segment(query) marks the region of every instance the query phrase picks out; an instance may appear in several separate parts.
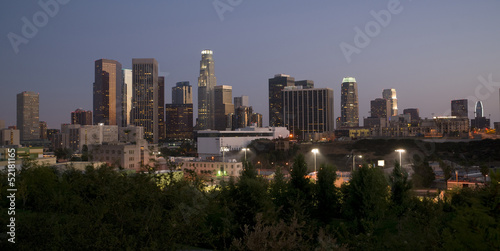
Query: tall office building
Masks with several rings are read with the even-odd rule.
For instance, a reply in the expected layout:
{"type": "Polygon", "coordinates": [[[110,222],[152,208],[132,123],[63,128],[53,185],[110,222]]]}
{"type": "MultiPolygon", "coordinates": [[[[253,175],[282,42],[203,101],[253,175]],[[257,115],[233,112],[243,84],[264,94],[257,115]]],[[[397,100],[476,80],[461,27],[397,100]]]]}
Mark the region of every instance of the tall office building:
{"type": "Polygon", "coordinates": [[[47,123],[44,121],[39,121],[40,135],[40,139],[47,139],[47,123]]]}
{"type": "Polygon", "coordinates": [[[354,77],[347,77],[343,79],[341,87],[341,116],[339,122],[339,127],[359,127],[359,114],[358,93],[357,84],[354,77]]]}
{"type": "Polygon", "coordinates": [[[248,107],[249,105],[249,97],[245,95],[244,95],[240,97],[234,97],[234,105],[235,109],[236,109],[241,106],[245,106],[248,107]]]}
{"type": "Polygon", "coordinates": [[[216,85],[216,78],[214,72],[214,67],[213,52],[210,50],[202,50],[202,58],[200,62],[200,74],[198,80],[198,113],[197,128],[200,130],[211,129],[215,129],[214,102],[214,88],[216,85]]]}
{"type": "Polygon", "coordinates": [[[190,81],[182,81],[184,82],[180,82],[176,83],[176,86],[172,87],[172,104],[192,104],[192,87],[189,82],[190,81]]]}
{"type": "Polygon", "coordinates": [[[314,88],[314,81],[310,80],[300,80],[295,82],[295,86],[302,86],[302,89],[307,89],[314,88]]]}
{"type": "Polygon", "coordinates": [[[334,131],[333,100],[333,90],[328,88],[314,89],[315,88],[304,89],[300,86],[295,87],[292,86],[284,88],[283,92],[284,125],[293,135],[299,134],[303,140],[309,134],[332,132],[334,131]]]}
{"type": "Polygon", "coordinates": [[[285,87],[290,86],[295,86],[295,80],[294,78],[284,74],[275,74],[274,78],[270,78],[268,83],[269,93],[268,91],[269,97],[269,126],[274,127],[280,127],[284,126],[283,117],[283,100],[282,91],[285,87]]]}
{"type": "Polygon", "coordinates": [[[159,132],[158,139],[160,140],[165,140],[166,129],[165,124],[165,77],[163,76],[159,76],[158,79],[158,131],[159,132]]]}
{"type": "Polygon", "coordinates": [[[490,128],[491,125],[490,120],[489,118],[484,117],[484,113],[483,109],[484,109],[483,105],[481,101],[477,101],[476,103],[475,118],[471,120],[471,127],[478,129],[490,128]]]}
{"type": "Polygon", "coordinates": [[[461,99],[459,100],[452,100],[451,103],[451,116],[461,117],[464,118],[468,118],[468,100],[466,99],[461,99]]]}
{"type": "Polygon", "coordinates": [[[193,139],[193,103],[189,104],[166,104],[165,113],[166,111],[166,138],[170,140],[182,140],[193,139]]]}
{"type": "Polygon", "coordinates": [[[387,123],[392,113],[392,108],[391,104],[390,99],[382,98],[375,98],[377,99],[371,101],[371,117],[378,118],[385,118],[387,123]]]}
{"type": "Polygon", "coordinates": [[[122,65],[118,62],[114,60],[101,59],[95,61],[95,80],[93,86],[93,123],[96,125],[102,123],[106,125],[122,125],[123,117],[123,84],[122,65]]]}
{"type": "Polygon", "coordinates": [[[193,139],[193,115],[192,92],[192,86],[186,81],[184,82],[178,82],[175,87],[172,88],[172,104],[166,104],[166,110],[165,108],[166,118],[166,138],[170,140],[180,140],[193,139]]]}
{"type": "Polygon", "coordinates": [[[39,93],[25,91],[21,93],[17,94],[17,128],[20,132],[20,141],[33,140],[37,140],[40,138],[39,117],[39,93]]]}
{"type": "Polygon", "coordinates": [[[159,81],[158,76],[158,62],[153,58],[137,58],[132,60],[132,81],[133,85],[132,98],[131,124],[144,127],[144,138],[150,142],[158,143],[159,137],[159,109],[158,111],[159,103],[159,89],[158,85],[159,81]]]}
{"type": "Polygon", "coordinates": [[[406,108],[408,109],[404,109],[403,114],[410,114],[410,115],[412,126],[418,126],[420,120],[419,113],[419,109],[417,108],[406,108]]]}
{"type": "Polygon", "coordinates": [[[480,117],[484,117],[483,106],[482,102],[481,101],[477,101],[476,103],[475,116],[476,118],[480,117]]]}
{"type": "Polygon", "coordinates": [[[71,113],[71,124],[90,125],[92,125],[92,111],[87,111],[80,108],[72,112],[71,113]]]}
{"type": "Polygon", "coordinates": [[[124,127],[129,125],[131,124],[130,119],[131,119],[132,99],[133,92],[132,75],[132,70],[130,69],[122,69],[123,81],[123,87],[124,93],[123,98],[124,102],[123,107],[124,107],[123,114],[123,121],[124,119],[123,125],[124,127]]]}
{"type": "Polygon", "coordinates": [[[383,98],[389,100],[390,102],[391,114],[387,117],[393,116],[397,116],[398,114],[397,98],[395,89],[384,89],[382,94],[383,98]]]}
{"type": "Polygon", "coordinates": [[[219,86],[215,86],[214,90],[215,106],[215,130],[224,130],[228,127],[227,122],[228,120],[227,115],[234,112],[234,106],[232,102],[233,98],[232,97],[232,87],[227,85],[221,85],[219,86]]]}

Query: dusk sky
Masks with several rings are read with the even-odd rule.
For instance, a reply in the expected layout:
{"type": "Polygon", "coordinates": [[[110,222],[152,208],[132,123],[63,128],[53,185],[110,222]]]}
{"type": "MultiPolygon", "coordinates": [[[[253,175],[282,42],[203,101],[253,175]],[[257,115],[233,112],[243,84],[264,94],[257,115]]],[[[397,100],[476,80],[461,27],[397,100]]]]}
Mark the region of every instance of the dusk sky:
{"type": "Polygon", "coordinates": [[[359,92],[360,122],[369,115],[370,101],[382,96],[382,89],[396,88],[400,113],[406,108],[419,108],[421,117],[449,115],[451,99],[469,98],[469,118],[473,117],[473,106],[476,100],[483,100],[486,115],[491,114],[491,121],[500,121],[499,91],[500,79],[500,1],[435,1],[427,0],[399,1],[342,1],[320,0],[315,1],[281,0],[270,1],[258,0],[108,1],[77,1],[73,0],[47,15],[37,1],[4,1],[0,10],[0,74],[1,78],[0,101],[0,119],[5,120],[7,126],[16,124],[16,94],[26,90],[40,93],[40,121],[47,121],[49,128],[60,128],[60,123],[70,123],[70,113],[78,108],[92,110],[92,86],[94,79],[94,61],[102,58],[118,60],[125,68],[131,68],[132,58],[157,58],[160,74],[166,77],[166,102],[171,103],[171,89],[178,81],[190,81],[194,91],[193,100],[197,100],[197,81],[202,49],[213,49],[217,84],[233,85],[233,96],[248,95],[255,112],[263,114],[264,125],[268,125],[268,79],[279,73],[291,75],[297,80],[313,80],[318,88],[330,88],[334,90],[335,118],[340,116],[340,88],[343,76],[356,77],[359,92]],[[350,54],[350,62],[341,49],[342,42],[354,47],[357,28],[365,32],[367,26],[370,41],[358,41],[357,53],[350,54]],[[33,22],[33,18],[38,19],[38,31],[23,36],[23,17],[33,22]],[[382,26],[371,13],[391,13],[382,26]],[[21,37],[24,42],[13,47],[8,35],[21,37]],[[214,2],[227,11],[215,9],[214,2]]]}

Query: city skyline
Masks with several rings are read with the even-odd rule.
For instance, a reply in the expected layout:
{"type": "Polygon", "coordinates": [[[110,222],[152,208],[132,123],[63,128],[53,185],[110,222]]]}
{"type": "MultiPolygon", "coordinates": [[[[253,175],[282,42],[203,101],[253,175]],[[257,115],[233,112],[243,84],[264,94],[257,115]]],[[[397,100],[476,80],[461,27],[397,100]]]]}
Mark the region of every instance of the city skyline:
{"type": "MultiPolygon", "coordinates": [[[[339,46],[344,42],[354,46],[358,28],[364,33],[368,23],[378,20],[372,15],[388,9],[387,2],[337,3],[320,2],[313,4],[306,4],[295,1],[269,3],[245,1],[222,15],[223,20],[210,2],[182,3],[153,3],[147,6],[133,5],[126,1],[120,6],[104,3],[97,9],[94,5],[71,1],[65,5],[60,5],[58,11],[25,43],[19,45],[16,54],[7,35],[11,33],[22,35],[23,17],[32,20],[33,15],[43,10],[36,2],[27,4],[6,3],[2,11],[0,29],[4,35],[0,53],[5,56],[1,62],[2,83],[0,119],[6,120],[6,126],[16,125],[15,94],[25,91],[40,92],[40,120],[48,122],[48,128],[59,128],[61,123],[70,123],[68,114],[78,108],[92,110],[93,61],[102,58],[112,59],[122,63],[124,68],[130,69],[132,58],[157,58],[159,65],[159,75],[165,76],[165,87],[168,91],[179,81],[197,82],[200,51],[210,48],[214,53],[218,84],[233,86],[233,96],[249,95],[254,111],[263,114],[264,125],[268,125],[267,81],[276,74],[286,74],[296,78],[313,80],[318,88],[333,88],[336,102],[334,117],[340,117],[340,87],[342,78],[349,76],[355,77],[358,83],[359,101],[359,119],[369,116],[370,101],[378,97],[383,89],[393,88],[397,90],[399,113],[406,108],[419,108],[421,118],[450,114],[450,100],[469,98],[469,106],[476,104],[477,98],[482,101],[485,118],[491,116],[492,122],[500,120],[499,96],[500,68],[500,52],[495,42],[500,40],[495,12],[500,7],[500,3],[470,3],[465,1],[419,2],[400,1],[399,12],[394,12],[385,26],[381,23],[379,32],[369,37],[369,42],[352,54],[349,63],[339,46]],[[126,21],[135,11],[150,12],[148,22],[151,26],[141,31],[147,21],[126,21]],[[96,15],[103,16],[113,30],[96,26],[99,21],[89,19],[96,15]],[[128,39],[131,33],[140,37],[146,32],[153,34],[150,40],[128,39]],[[287,15],[310,15],[311,20],[290,20],[287,15]],[[103,15],[100,12],[122,14],[103,15]]],[[[473,118],[474,107],[469,107],[469,118],[473,118]]],[[[171,103],[171,95],[166,95],[165,103],[171,103]]],[[[197,97],[197,88],[193,88],[193,96],[197,97]]]]}

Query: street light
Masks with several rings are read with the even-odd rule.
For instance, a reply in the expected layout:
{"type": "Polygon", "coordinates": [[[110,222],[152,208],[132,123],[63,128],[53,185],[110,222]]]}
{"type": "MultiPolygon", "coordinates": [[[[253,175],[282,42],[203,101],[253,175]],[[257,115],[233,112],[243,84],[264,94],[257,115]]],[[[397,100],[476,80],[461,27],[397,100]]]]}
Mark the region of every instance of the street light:
{"type": "Polygon", "coordinates": [[[395,151],[395,152],[399,152],[399,163],[402,169],[402,153],[407,152],[403,149],[398,149],[396,150],[395,151]]]}
{"type": "Polygon", "coordinates": [[[242,149],[245,153],[244,157],[245,155],[245,163],[247,159],[246,155],[247,151],[251,150],[248,148],[242,148],[242,149]]]}
{"type": "Polygon", "coordinates": [[[362,155],[355,155],[353,151],[351,151],[352,163],[352,168],[351,172],[353,172],[355,168],[355,158],[357,157],[362,158],[362,155]]]}
{"type": "Polygon", "coordinates": [[[316,163],[317,155],[319,152],[319,151],[316,147],[314,150],[313,148],[311,152],[314,153],[314,158],[315,156],[314,161],[314,172],[316,172],[316,163]]]}
{"type": "Polygon", "coordinates": [[[224,158],[224,153],[229,151],[229,148],[227,147],[221,147],[220,150],[222,153],[222,158],[223,156],[222,163],[222,176],[224,176],[225,169],[224,166],[225,165],[224,158]]]}

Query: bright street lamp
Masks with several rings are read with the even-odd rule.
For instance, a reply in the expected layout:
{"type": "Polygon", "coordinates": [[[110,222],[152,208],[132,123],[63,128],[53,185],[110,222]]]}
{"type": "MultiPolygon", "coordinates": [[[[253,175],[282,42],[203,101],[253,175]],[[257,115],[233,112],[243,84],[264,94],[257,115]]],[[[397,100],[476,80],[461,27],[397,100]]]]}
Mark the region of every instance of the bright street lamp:
{"type": "Polygon", "coordinates": [[[399,163],[402,168],[402,153],[407,152],[403,149],[398,149],[396,150],[395,151],[395,152],[399,152],[399,163]]]}
{"type": "Polygon", "coordinates": [[[316,172],[316,163],[317,155],[319,152],[319,151],[316,147],[314,150],[313,148],[311,152],[314,153],[314,158],[315,156],[314,161],[314,172],[316,172]]]}
{"type": "Polygon", "coordinates": [[[245,153],[244,157],[245,155],[245,163],[247,159],[246,155],[247,151],[251,150],[248,148],[242,148],[241,151],[242,149],[245,153]]]}

